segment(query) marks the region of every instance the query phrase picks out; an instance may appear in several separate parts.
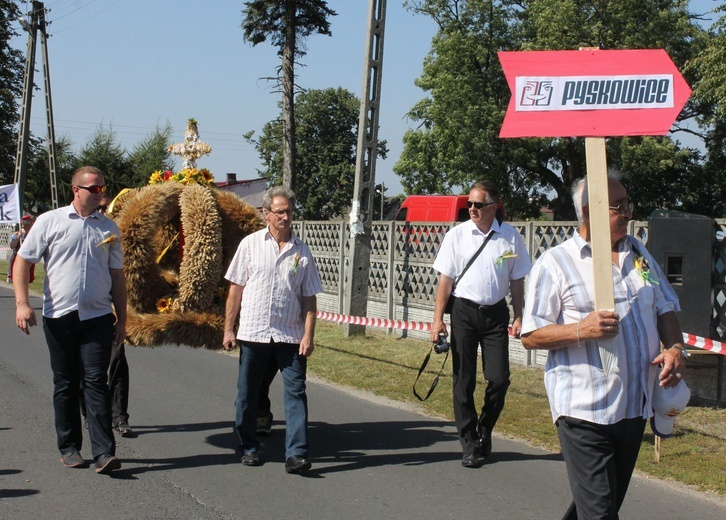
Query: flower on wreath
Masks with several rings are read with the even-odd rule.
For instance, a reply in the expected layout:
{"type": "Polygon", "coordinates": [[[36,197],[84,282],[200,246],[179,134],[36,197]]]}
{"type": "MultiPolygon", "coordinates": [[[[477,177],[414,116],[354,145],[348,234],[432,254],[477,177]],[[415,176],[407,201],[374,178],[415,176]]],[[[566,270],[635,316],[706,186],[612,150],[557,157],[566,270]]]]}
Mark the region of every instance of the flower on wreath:
{"type": "Polygon", "coordinates": [[[509,250],[505,251],[495,262],[499,269],[501,269],[505,260],[517,258],[518,255],[514,253],[510,248],[509,250]]]}
{"type": "Polygon", "coordinates": [[[645,286],[649,282],[654,285],[659,285],[659,283],[656,279],[652,277],[649,265],[645,257],[636,253],[634,260],[634,264],[635,268],[642,279],[645,286]]]}
{"type": "Polygon", "coordinates": [[[185,168],[175,173],[169,170],[162,171],[158,170],[152,173],[149,180],[150,185],[158,184],[171,181],[178,182],[185,185],[195,183],[204,186],[211,185],[214,181],[214,175],[207,169],[185,168]]]}
{"type": "Polygon", "coordinates": [[[163,313],[167,312],[171,309],[172,305],[172,298],[168,297],[169,298],[161,298],[157,300],[156,305],[157,310],[159,313],[163,313]]]}

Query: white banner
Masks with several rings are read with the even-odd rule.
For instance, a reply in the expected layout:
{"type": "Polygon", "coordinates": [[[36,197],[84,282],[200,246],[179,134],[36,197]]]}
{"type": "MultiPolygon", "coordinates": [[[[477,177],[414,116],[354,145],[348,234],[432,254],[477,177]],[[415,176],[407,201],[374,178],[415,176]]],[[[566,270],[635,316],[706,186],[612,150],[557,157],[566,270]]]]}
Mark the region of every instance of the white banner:
{"type": "Polygon", "coordinates": [[[20,209],[19,199],[19,195],[16,184],[11,184],[9,185],[0,186],[0,223],[19,223],[22,216],[20,209]]]}
{"type": "Polygon", "coordinates": [[[516,111],[598,110],[671,108],[674,106],[674,89],[673,76],[669,74],[653,74],[647,75],[532,77],[516,77],[516,111]]]}

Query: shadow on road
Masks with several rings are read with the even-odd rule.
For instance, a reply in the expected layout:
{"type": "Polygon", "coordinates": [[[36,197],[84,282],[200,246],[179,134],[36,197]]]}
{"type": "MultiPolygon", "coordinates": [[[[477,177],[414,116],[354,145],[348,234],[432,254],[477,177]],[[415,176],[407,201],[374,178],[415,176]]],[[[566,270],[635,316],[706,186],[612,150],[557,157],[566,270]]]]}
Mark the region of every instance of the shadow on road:
{"type": "MultiPolygon", "coordinates": [[[[446,422],[418,420],[414,421],[394,421],[333,424],[315,421],[310,424],[310,456],[314,464],[313,470],[307,473],[312,477],[332,473],[358,470],[391,465],[415,466],[450,461],[458,461],[461,456],[456,432],[446,422]],[[441,449],[431,449],[439,445],[441,449]]],[[[203,454],[204,446],[199,447],[199,453],[183,457],[159,459],[143,458],[126,461],[140,467],[126,468],[114,473],[114,478],[132,478],[136,475],[153,471],[239,464],[238,441],[233,429],[233,422],[220,422],[155,426],[134,426],[140,436],[155,434],[220,430],[226,431],[209,435],[205,440],[206,444],[225,450],[225,452],[203,454]]],[[[263,463],[284,463],[285,441],[284,421],[274,421],[271,435],[259,438],[262,445],[261,454],[263,463]]],[[[543,460],[563,460],[558,454],[530,454],[507,451],[495,452],[488,459],[487,464],[512,461],[543,460]]]]}

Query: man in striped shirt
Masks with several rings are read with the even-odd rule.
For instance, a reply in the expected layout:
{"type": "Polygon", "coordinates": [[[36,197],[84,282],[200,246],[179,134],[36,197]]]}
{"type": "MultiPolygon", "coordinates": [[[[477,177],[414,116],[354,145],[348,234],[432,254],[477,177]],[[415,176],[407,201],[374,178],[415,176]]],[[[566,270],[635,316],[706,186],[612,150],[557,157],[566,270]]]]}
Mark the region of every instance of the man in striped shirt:
{"type": "Polygon", "coordinates": [[[263,211],[267,227],[244,238],[240,244],[225,276],[231,283],[226,305],[223,345],[226,350],[233,349],[237,339],[241,345],[235,423],[242,454],[242,463],[247,466],[258,466],[262,463],[259,456],[260,444],[256,437],[257,410],[260,387],[271,357],[275,357],[284,382],[284,402],[286,426],[286,473],[299,473],[309,469],[307,432],[308,426],[308,412],[305,388],[307,357],[312,354],[316,314],[316,294],[322,291],[321,280],[309,248],[292,231],[291,227],[295,196],[292,190],[278,185],[267,191],[263,198],[263,211]],[[239,313],[239,328],[235,337],[234,324],[239,313]]]}
{"type": "Polygon", "coordinates": [[[610,172],[608,182],[615,311],[594,309],[594,283],[587,184],[586,178],[574,184],[573,197],[580,225],[574,237],[547,251],[535,263],[528,282],[521,343],[527,348],[549,350],[545,372],[545,384],[568,473],[573,499],[564,519],[617,519],[636,462],[647,419],[653,415],[652,396],[655,384],[668,388],[676,386],[683,377],[685,366],[681,328],[676,314],[680,309],[677,296],[649,252],[638,240],[627,234],[628,221],[632,216],[633,206],[616,172],[610,172]],[[616,367],[607,376],[603,370],[597,341],[613,337],[617,345],[616,367]],[[666,349],[660,350],[661,341],[666,349]]]}

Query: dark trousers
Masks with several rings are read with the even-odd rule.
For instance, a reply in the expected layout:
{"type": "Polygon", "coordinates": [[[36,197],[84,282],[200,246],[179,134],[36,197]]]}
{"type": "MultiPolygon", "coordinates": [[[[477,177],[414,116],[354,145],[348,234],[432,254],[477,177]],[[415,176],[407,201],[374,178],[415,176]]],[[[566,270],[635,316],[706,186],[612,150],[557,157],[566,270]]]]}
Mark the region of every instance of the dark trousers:
{"type": "Polygon", "coordinates": [[[82,431],[80,407],[81,380],[88,413],[88,428],[93,458],[97,459],[102,454],[115,454],[115,444],[111,422],[111,409],[107,378],[112,346],[115,317],[111,314],[81,322],[76,311],[59,318],[43,318],[43,326],[49,351],[54,383],[53,399],[58,448],[64,454],[76,450],[80,451],[82,446],[82,431]]]}
{"type": "Polygon", "coordinates": [[[504,300],[490,307],[481,308],[471,302],[456,298],[451,316],[452,331],[451,338],[453,373],[453,402],[455,421],[464,453],[473,453],[479,446],[479,437],[485,435],[490,435],[504,406],[506,392],[510,382],[508,343],[509,310],[504,300]],[[480,345],[482,349],[482,368],[487,384],[481,415],[477,414],[474,399],[476,384],[478,349],[480,345]]]}
{"type": "MultiPolygon", "coordinates": [[[[128,422],[129,418],[128,410],[129,390],[129,366],[125,354],[125,347],[123,343],[119,344],[114,343],[112,347],[109,370],[109,388],[111,397],[112,417],[112,424],[114,426],[120,422],[128,422]]],[[[81,383],[80,403],[82,416],[86,418],[87,414],[83,390],[83,383],[81,383]]]]}
{"type": "Polygon", "coordinates": [[[619,510],[624,500],[640,449],[646,422],[642,418],[626,419],[611,425],[600,425],[578,419],[562,416],[556,422],[558,434],[573,496],[573,501],[562,519],[569,520],[617,520],[619,510]]]}

